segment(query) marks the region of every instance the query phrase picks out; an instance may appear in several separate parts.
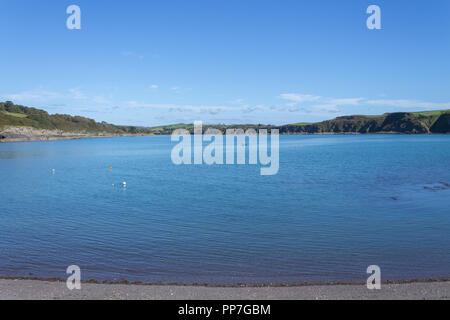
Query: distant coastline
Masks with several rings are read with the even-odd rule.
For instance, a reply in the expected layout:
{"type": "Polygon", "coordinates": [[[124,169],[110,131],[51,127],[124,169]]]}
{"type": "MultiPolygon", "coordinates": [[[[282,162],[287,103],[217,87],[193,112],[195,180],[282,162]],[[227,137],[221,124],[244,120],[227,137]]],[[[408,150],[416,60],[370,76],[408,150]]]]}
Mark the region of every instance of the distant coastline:
{"type": "MultiPolygon", "coordinates": [[[[106,137],[171,135],[176,129],[185,129],[193,133],[194,124],[179,124],[155,127],[118,126],[104,122],[99,123],[92,119],[76,116],[56,114],[52,116],[43,110],[17,105],[9,101],[0,104],[0,142],[46,141],[106,137]]],[[[316,123],[297,123],[278,126],[245,124],[227,125],[220,124],[203,126],[204,131],[213,128],[225,133],[227,129],[257,130],[264,129],[278,129],[281,135],[334,135],[343,134],[347,135],[356,134],[450,134],[450,110],[438,110],[435,111],[387,113],[379,116],[356,115],[339,117],[334,119],[316,123]]]]}
{"type": "MultiPolygon", "coordinates": [[[[31,128],[23,127],[11,127],[0,131],[0,137],[3,135],[4,138],[0,138],[0,142],[1,143],[35,142],[56,141],[89,139],[102,138],[134,137],[155,136],[165,136],[169,135],[168,133],[156,135],[157,134],[139,134],[103,135],[87,134],[67,133],[63,132],[59,133],[55,133],[51,131],[43,130],[39,130],[39,133],[32,135],[19,135],[15,134],[14,137],[5,137],[4,134],[9,133],[13,130],[17,132],[22,132],[31,128]]],[[[344,132],[340,133],[330,132],[325,132],[321,133],[280,133],[280,135],[287,135],[322,136],[330,135],[338,136],[363,135],[363,133],[344,132]]],[[[388,132],[371,133],[377,135],[410,135],[410,133],[388,132]]],[[[438,133],[441,134],[450,134],[450,133],[438,133]]],[[[429,133],[428,135],[434,135],[433,133],[429,133]]],[[[425,135],[427,134],[415,134],[418,135],[425,135]]]]}

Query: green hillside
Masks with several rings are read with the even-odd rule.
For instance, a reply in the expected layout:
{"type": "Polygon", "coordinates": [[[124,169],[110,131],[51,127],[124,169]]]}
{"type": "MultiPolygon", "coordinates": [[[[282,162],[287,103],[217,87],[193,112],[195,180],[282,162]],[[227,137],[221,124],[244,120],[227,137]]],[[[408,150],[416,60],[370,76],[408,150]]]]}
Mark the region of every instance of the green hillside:
{"type": "MultiPolygon", "coordinates": [[[[209,128],[215,128],[224,133],[229,128],[246,130],[250,128],[257,129],[279,129],[281,134],[325,134],[334,133],[339,134],[352,133],[359,134],[382,133],[426,134],[433,133],[450,133],[450,110],[391,113],[376,116],[355,115],[339,117],[334,119],[316,123],[299,123],[281,126],[253,125],[249,124],[229,125],[203,125],[204,132],[209,128]]],[[[193,124],[178,124],[148,128],[128,126],[117,126],[103,122],[99,123],[89,118],[60,114],[49,115],[46,111],[14,104],[10,102],[0,103],[0,128],[11,127],[29,127],[38,129],[59,130],[65,132],[89,134],[110,134],[114,135],[137,134],[149,134],[162,135],[171,134],[174,130],[182,128],[186,129],[193,133],[193,124]]]]}
{"type": "Polygon", "coordinates": [[[38,129],[59,130],[66,132],[93,134],[105,133],[112,134],[131,134],[148,133],[148,130],[141,128],[129,126],[117,126],[103,122],[99,123],[91,119],[79,116],[74,116],[62,114],[49,115],[46,111],[14,104],[11,102],[0,103],[0,128],[12,126],[19,127],[30,127],[38,129]]]}
{"type": "Polygon", "coordinates": [[[378,116],[366,116],[360,115],[339,117],[335,119],[312,124],[294,125],[286,125],[280,127],[280,133],[287,134],[299,134],[303,133],[308,134],[335,133],[357,133],[361,134],[376,133],[394,133],[417,134],[440,133],[450,133],[450,110],[437,111],[389,113],[378,116]]]}
{"type": "MultiPolygon", "coordinates": [[[[393,133],[416,134],[445,133],[450,133],[450,110],[437,111],[389,113],[377,116],[356,115],[339,117],[334,119],[316,123],[299,123],[280,126],[250,125],[207,125],[202,127],[205,132],[208,128],[216,128],[220,130],[224,133],[227,128],[241,128],[245,130],[249,128],[260,129],[264,128],[271,129],[279,129],[280,134],[328,134],[332,133],[339,134],[351,133],[358,134],[393,133]]],[[[179,125],[160,127],[156,128],[159,134],[169,134],[176,129],[183,128],[188,130],[193,133],[193,124],[177,124],[179,125]]]]}

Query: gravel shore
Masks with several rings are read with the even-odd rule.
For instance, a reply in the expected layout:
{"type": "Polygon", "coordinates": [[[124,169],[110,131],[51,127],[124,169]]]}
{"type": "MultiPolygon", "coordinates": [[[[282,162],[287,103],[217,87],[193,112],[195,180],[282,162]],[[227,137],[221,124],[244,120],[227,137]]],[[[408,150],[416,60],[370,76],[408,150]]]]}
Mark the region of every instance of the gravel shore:
{"type": "Polygon", "coordinates": [[[43,141],[62,140],[79,139],[89,137],[91,136],[87,134],[73,133],[66,133],[60,130],[52,130],[38,129],[27,127],[8,127],[10,128],[0,129],[0,142],[13,142],[36,141],[43,141]]]}
{"type": "Polygon", "coordinates": [[[378,300],[382,299],[391,300],[405,299],[410,300],[450,300],[450,281],[432,282],[416,282],[396,284],[383,284],[381,290],[368,290],[364,284],[340,285],[321,285],[282,287],[212,287],[190,286],[154,285],[132,285],[83,283],[80,290],[68,290],[65,282],[54,282],[34,280],[0,280],[0,300],[52,300],[56,299],[71,300],[211,300],[327,300],[378,300]]]}

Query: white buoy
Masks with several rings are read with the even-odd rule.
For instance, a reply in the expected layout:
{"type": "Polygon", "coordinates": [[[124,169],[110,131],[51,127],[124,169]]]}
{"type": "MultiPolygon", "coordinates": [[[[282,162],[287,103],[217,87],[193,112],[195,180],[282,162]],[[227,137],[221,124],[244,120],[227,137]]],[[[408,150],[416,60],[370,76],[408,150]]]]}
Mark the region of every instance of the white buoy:
{"type": "Polygon", "coordinates": [[[128,183],[124,182],[122,183],[123,187],[126,187],[128,185],[126,184],[128,183]]]}

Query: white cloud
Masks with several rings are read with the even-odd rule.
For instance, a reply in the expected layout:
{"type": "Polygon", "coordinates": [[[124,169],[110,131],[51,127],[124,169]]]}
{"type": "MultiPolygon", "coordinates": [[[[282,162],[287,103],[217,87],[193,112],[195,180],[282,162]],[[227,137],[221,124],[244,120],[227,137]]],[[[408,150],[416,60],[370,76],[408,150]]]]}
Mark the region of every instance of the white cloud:
{"type": "Polygon", "coordinates": [[[292,107],[287,110],[290,112],[298,112],[302,110],[300,107],[292,107]]]}
{"type": "Polygon", "coordinates": [[[331,113],[336,113],[340,112],[340,111],[337,105],[333,104],[324,104],[320,105],[315,105],[314,104],[313,109],[320,111],[323,111],[331,113]]]}
{"type": "MultiPolygon", "coordinates": [[[[315,111],[329,113],[336,113],[340,112],[339,106],[356,106],[361,104],[361,102],[365,99],[361,98],[336,98],[324,97],[316,95],[295,93],[289,93],[285,94],[281,94],[279,98],[289,101],[290,102],[286,103],[287,111],[292,112],[299,112],[310,113],[315,111]],[[298,107],[300,103],[302,106],[298,107]]],[[[282,107],[280,110],[283,111],[282,107]]]]}
{"type": "Polygon", "coordinates": [[[330,104],[341,105],[359,105],[363,98],[331,98],[308,94],[290,93],[286,94],[280,94],[279,98],[290,101],[292,101],[286,105],[291,106],[300,103],[316,102],[320,101],[325,102],[330,104]]]}
{"type": "Polygon", "coordinates": [[[154,84],[153,84],[149,86],[151,90],[152,89],[157,89],[160,87],[158,85],[154,84]]]}
{"type": "Polygon", "coordinates": [[[340,99],[331,99],[329,100],[331,104],[338,105],[350,105],[355,106],[360,104],[364,99],[362,98],[344,98],[340,99]]]}
{"type": "Polygon", "coordinates": [[[169,103],[167,104],[149,103],[134,101],[127,101],[123,104],[130,108],[137,109],[161,109],[166,110],[170,112],[192,112],[204,114],[204,113],[208,113],[212,115],[215,115],[222,112],[229,111],[248,113],[263,110],[266,108],[262,105],[251,106],[247,105],[240,106],[234,105],[185,105],[173,104],[169,103]]]}
{"type": "Polygon", "coordinates": [[[406,99],[377,99],[369,100],[360,97],[352,98],[341,98],[325,97],[309,94],[289,93],[287,94],[281,94],[279,98],[289,101],[286,105],[289,111],[296,110],[294,107],[298,106],[301,103],[303,107],[298,110],[306,109],[310,109],[337,113],[335,112],[340,112],[339,107],[348,106],[360,106],[364,105],[383,106],[389,106],[399,108],[420,108],[424,110],[437,109],[450,109],[450,102],[444,102],[440,103],[406,99]]]}
{"type": "Polygon", "coordinates": [[[215,115],[221,112],[223,110],[220,108],[219,108],[214,107],[210,108],[204,110],[213,115],[215,115]]]}
{"type": "Polygon", "coordinates": [[[322,99],[320,98],[322,97],[308,94],[301,94],[291,93],[287,93],[285,94],[281,94],[279,97],[282,99],[295,102],[298,103],[307,102],[311,102],[316,101],[322,99]]]}
{"type": "Polygon", "coordinates": [[[200,114],[208,113],[212,115],[215,115],[219,113],[223,110],[221,107],[215,107],[195,106],[177,106],[169,108],[170,113],[171,112],[193,112],[202,113],[200,114]]]}
{"type": "Polygon", "coordinates": [[[66,99],[70,99],[83,100],[88,98],[80,89],[76,88],[72,88],[65,92],[59,92],[51,91],[40,89],[18,92],[20,93],[6,94],[2,95],[3,97],[14,102],[36,102],[43,103],[56,100],[66,99]]]}
{"type": "Polygon", "coordinates": [[[243,107],[242,111],[245,113],[251,113],[256,111],[260,111],[263,110],[263,106],[260,105],[256,106],[249,106],[247,105],[243,107]]]}
{"type": "Polygon", "coordinates": [[[8,100],[12,100],[14,102],[26,102],[30,101],[43,102],[60,98],[62,97],[59,93],[55,92],[48,91],[42,90],[34,90],[32,91],[23,91],[18,93],[8,94],[4,94],[3,97],[4,97],[8,100]]]}
{"type": "Polygon", "coordinates": [[[165,109],[170,111],[187,112],[197,112],[202,113],[206,112],[212,114],[217,114],[223,110],[230,109],[237,109],[229,106],[215,106],[193,105],[188,105],[166,104],[161,104],[145,103],[134,101],[128,101],[124,103],[130,108],[159,109],[165,109]]]}
{"type": "Polygon", "coordinates": [[[379,106],[391,106],[399,108],[411,108],[434,109],[446,109],[450,108],[450,102],[437,103],[435,102],[428,102],[415,100],[401,99],[393,100],[381,99],[376,100],[370,100],[366,101],[367,104],[379,106]]]}
{"type": "Polygon", "coordinates": [[[280,111],[298,112],[309,113],[315,112],[320,115],[320,114],[324,115],[329,113],[339,113],[340,111],[339,106],[355,106],[360,104],[364,99],[362,98],[336,98],[324,97],[316,95],[295,93],[289,93],[285,94],[281,94],[279,98],[289,101],[286,105],[287,109],[280,108],[280,111]]]}

